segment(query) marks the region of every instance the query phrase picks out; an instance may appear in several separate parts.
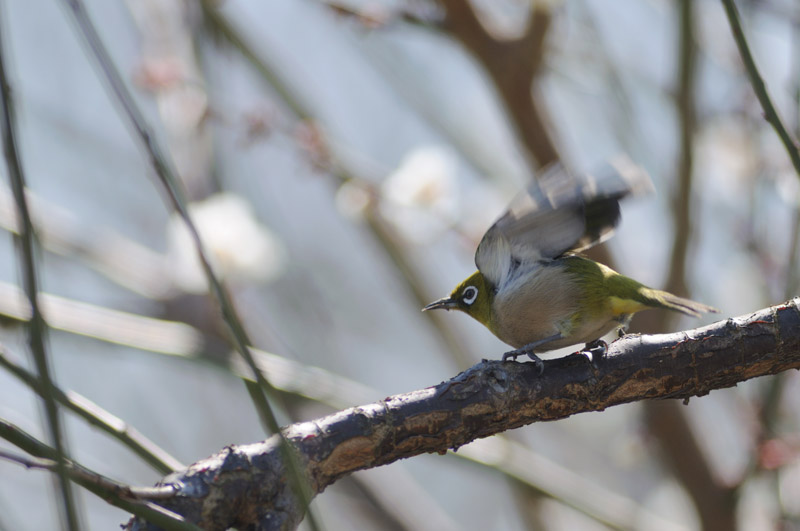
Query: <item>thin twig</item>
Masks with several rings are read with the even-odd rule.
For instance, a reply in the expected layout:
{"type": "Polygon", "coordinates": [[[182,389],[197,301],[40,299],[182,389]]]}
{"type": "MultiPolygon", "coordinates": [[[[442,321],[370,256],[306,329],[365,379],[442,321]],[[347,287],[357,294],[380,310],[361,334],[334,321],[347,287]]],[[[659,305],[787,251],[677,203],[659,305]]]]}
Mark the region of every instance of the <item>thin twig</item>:
{"type": "Polygon", "coordinates": [[[542,64],[545,53],[545,43],[551,20],[550,8],[546,2],[531,2],[529,19],[524,34],[517,38],[505,40],[496,39],[484,28],[474,7],[468,2],[461,0],[439,0],[438,4],[443,8],[445,13],[441,27],[464,46],[484,67],[491,78],[505,107],[507,117],[514,126],[525,149],[540,167],[556,161],[560,158],[557,150],[550,137],[546,114],[533,95],[533,84],[542,64]]]}
{"type": "MultiPolygon", "coordinates": [[[[87,469],[69,462],[67,468],[71,477],[76,480],[81,480],[93,483],[99,487],[114,493],[122,497],[131,499],[144,498],[154,500],[171,498],[174,494],[174,487],[133,487],[119,483],[87,469]]],[[[27,468],[45,470],[57,473],[57,463],[51,459],[43,458],[31,458],[14,454],[0,449],[0,458],[19,463],[27,468]]]]}
{"type": "MultiPolygon", "coordinates": [[[[686,265],[693,227],[692,218],[692,195],[694,138],[696,129],[695,86],[697,63],[697,51],[694,16],[694,1],[682,0],[676,5],[679,20],[677,41],[679,58],[675,104],[680,126],[679,151],[675,180],[677,185],[672,194],[671,214],[674,231],[670,262],[665,289],[682,296],[687,296],[686,265]]],[[[644,404],[645,418],[649,431],[659,442],[666,461],[694,504],[705,531],[734,526],[730,519],[730,491],[719,484],[686,418],[686,413],[675,401],[649,401],[644,404]]],[[[667,330],[675,320],[668,312],[653,312],[638,320],[641,331],[652,333],[667,330]]]]}
{"type": "MultiPolygon", "coordinates": [[[[438,0],[430,9],[431,15],[416,15],[412,11],[387,9],[387,19],[401,19],[411,24],[433,28],[456,39],[481,63],[492,80],[510,123],[515,128],[523,147],[540,167],[557,160],[559,156],[548,132],[547,117],[534,98],[532,85],[544,61],[545,42],[550,23],[550,7],[544,2],[532,2],[526,28],[521,36],[508,39],[497,38],[484,28],[476,10],[467,2],[460,0],[438,0]]],[[[367,10],[346,6],[327,0],[321,1],[338,12],[361,17],[363,22],[368,23],[372,18],[367,10]]]]}
{"type": "Polygon", "coordinates": [[[800,279],[800,273],[798,273],[798,263],[800,252],[800,194],[793,198],[794,202],[793,210],[792,214],[793,220],[791,224],[789,248],[786,265],[787,263],[785,283],[784,296],[789,297],[798,292],[798,279],[800,279]]]}
{"type": "MultiPolygon", "coordinates": [[[[64,0],[91,52],[123,111],[126,118],[147,152],[155,172],[167,192],[173,207],[186,224],[212,292],[220,307],[223,319],[228,327],[238,352],[245,360],[252,371],[261,393],[274,397],[277,393],[258,368],[249,349],[252,344],[239,318],[228,291],[214,272],[199,233],[190,216],[184,190],[169,158],[161,149],[102,41],[81,0],[64,0]]],[[[306,480],[302,477],[299,466],[287,442],[281,446],[286,453],[288,466],[294,471],[290,477],[301,499],[306,501],[304,508],[308,507],[311,499],[306,480]]],[[[281,434],[276,416],[266,396],[253,401],[265,427],[274,434],[281,434]]],[[[310,516],[310,523],[314,526],[314,517],[310,516]]]]}
{"type": "MultiPolygon", "coordinates": [[[[793,207],[793,218],[787,262],[785,286],[784,292],[786,297],[793,296],[799,287],[800,275],[798,271],[798,265],[800,246],[800,187],[798,192],[791,199],[793,207]]],[[[791,53],[793,68],[790,75],[794,82],[794,106],[800,106],[800,24],[794,24],[792,30],[792,49],[791,53]]],[[[795,135],[800,135],[800,119],[796,119],[794,130],[795,135]]]]}
{"type": "Polygon", "coordinates": [[[736,44],[738,48],[751,84],[764,112],[764,117],[773,127],[783,143],[798,176],[800,179],[800,149],[785,127],[770,98],[765,84],[756,65],[742,28],[738,11],[733,0],[721,0],[726,12],[736,44]]]}
{"type": "MultiPolygon", "coordinates": [[[[313,123],[314,119],[311,113],[294,97],[289,89],[241,36],[231,23],[213,4],[210,0],[201,0],[200,4],[204,16],[215,32],[247,60],[275,91],[297,119],[313,123]]],[[[420,309],[434,298],[428,293],[408,257],[399,244],[397,236],[388,224],[382,221],[374,209],[369,209],[365,217],[371,231],[400,273],[420,309]]],[[[468,351],[464,343],[444,322],[443,316],[432,314],[430,320],[450,356],[460,369],[467,368],[471,362],[464,353],[468,351]]],[[[340,184],[355,179],[339,164],[334,164],[330,171],[340,184]]]]}
{"type": "MultiPolygon", "coordinates": [[[[758,431],[754,437],[754,446],[759,449],[767,442],[780,436],[781,407],[786,386],[793,380],[789,372],[776,375],[761,392],[758,407],[758,431]]],[[[786,262],[783,293],[789,298],[796,293],[798,249],[800,244],[800,194],[790,198],[792,221],[790,225],[788,251],[786,262]]],[[[738,494],[746,488],[753,477],[764,472],[774,480],[770,482],[774,494],[778,498],[778,483],[775,479],[779,469],[765,470],[762,464],[762,457],[760,450],[756,450],[750,457],[748,463],[735,486],[738,494]]],[[[794,24],[792,30],[792,59],[793,68],[789,78],[794,80],[793,89],[795,105],[800,104],[800,27],[794,24]]],[[[794,135],[800,134],[800,120],[794,124],[794,135]]],[[[781,510],[785,512],[785,506],[781,503],[781,510]]],[[[781,514],[778,518],[783,519],[787,515],[781,514]]]]}
{"type": "MultiPolygon", "coordinates": [[[[28,189],[26,194],[33,222],[37,230],[37,240],[43,250],[84,261],[88,266],[117,284],[147,298],[160,300],[169,297],[175,289],[163,255],[144,246],[109,227],[81,221],[74,213],[62,206],[46,200],[28,189]]],[[[16,210],[10,190],[0,186],[0,227],[10,232],[19,234],[16,210]]],[[[47,322],[52,326],[52,320],[46,315],[47,322]]]]}
{"type": "MultiPolygon", "coordinates": [[[[71,12],[102,72],[131,126],[142,143],[147,153],[159,179],[165,188],[173,207],[185,223],[189,231],[213,294],[220,305],[223,316],[234,338],[236,349],[252,367],[256,381],[270,394],[274,390],[258,371],[249,352],[250,341],[238,318],[227,291],[212,269],[208,255],[199,233],[190,216],[184,190],[172,167],[170,159],[161,149],[141,112],[129,91],[89,17],[81,0],[64,0],[71,12]]],[[[277,420],[270,407],[269,411],[260,411],[268,428],[276,434],[279,430],[277,420]]]]}
{"type": "MultiPolygon", "coordinates": [[[[132,487],[116,482],[74,462],[68,461],[61,466],[68,478],[109,503],[138,516],[164,529],[175,530],[198,531],[198,527],[188,522],[181,516],[165,508],[145,500],[163,500],[175,497],[174,488],[170,486],[139,488],[132,487]]],[[[0,418],[0,437],[39,459],[21,458],[4,451],[0,453],[0,457],[13,460],[27,466],[52,470],[57,466],[55,460],[56,450],[40,441],[13,424],[0,418]]]]}
{"type": "MultiPolygon", "coordinates": [[[[91,425],[95,426],[116,438],[159,472],[165,474],[184,467],[178,460],[123,421],[81,395],[71,391],[65,392],[54,386],[53,390],[54,398],[64,406],[83,418],[91,425]]],[[[41,381],[21,366],[10,359],[4,349],[0,345],[0,365],[40,395],[42,391],[41,381]]]]}
{"type": "Polygon", "coordinates": [[[477,440],[447,455],[468,459],[485,466],[499,470],[517,483],[535,490],[538,494],[547,496],[579,512],[612,529],[627,530],[636,528],[636,522],[646,522],[651,529],[679,531],[684,529],[681,525],[653,512],[635,500],[617,493],[607,485],[593,482],[580,473],[560,465],[530,450],[526,445],[501,437],[496,436],[477,440]]]}
{"type": "MultiPolygon", "coordinates": [[[[692,0],[679,0],[679,65],[676,101],[678,119],[680,126],[679,144],[680,148],[678,157],[676,181],[678,186],[673,190],[671,206],[674,235],[666,290],[681,295],[687,295],[686,276],[686,263],[692,229],[692,180],[694,153],[694,142],[696,126],[695,87],[697,57],[692,0]]],[[[664,316],[667,320],[671,314],[664,312],[664,316]]]]}
{"type": "MultiPolygon", "coordinates": [[[[40,291],[39,302],[45,318],[50,328],[90,337],[143,350],[154,351],[172,355],[194,355],[204,350],[203,333],[184,322],[169,321],[121,311],[63,297],[40,291]]],[[[25,322],[29,321],[31,313],[30,307],[21,295],[23,291],[11,284],[0,282],[0,316],[25,322]]]]}
{"type": "Polygon", "coordinates": [[[42,315],[38,298],[39,292],[35,254],[34,233],[25,192],[25,178],[17,146],[16,133],[16,123],[11,88],[5,65],[5,52],[2,42],[5,37],[5,30],[0,37],[0,90],[2,94],[2,133],[5,157],[12,189],[18,211],[18,225],[21,229],[17,242],[25,292],[31,308],[31,318],[27,323],[29,345],[39,377],[42,383],[41,390],[50,438],[56,451],[57,475],[61,501],[61,509],[69,530],[80,530],[80,517],[72,489],[65,470],[66,456],[66,446],[63,436],[60,417],[54,394],[54,388],[45,345],[47,326],[42,315]]]}

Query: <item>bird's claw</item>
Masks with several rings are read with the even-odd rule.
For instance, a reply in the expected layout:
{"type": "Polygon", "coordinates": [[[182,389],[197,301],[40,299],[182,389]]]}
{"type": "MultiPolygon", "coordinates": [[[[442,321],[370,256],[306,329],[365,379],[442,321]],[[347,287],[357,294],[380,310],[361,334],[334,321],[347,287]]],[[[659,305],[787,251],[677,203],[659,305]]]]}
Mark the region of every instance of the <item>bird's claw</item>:
{"type": "Polygon", "coordinates": [[[605,355],[607,353],[608,345],[603,339],[598,339],[591,342],[585,344],[585,345],[581,352],[591,355],[591,363],[596,368],[599,362],[605,355]]]}
{"type": "Polygon", "coordinates": [[[542,360],[534,353],[532,351],[528,351],[524,349],[517,349],[504,353],[502,357],[502,361],[505,362],[509,360],[509,358],[516,362],[518,356],[526,355],[532,360],[537,368],[539,376],[541,375],[544,369],[544,364],[542,360]]]}

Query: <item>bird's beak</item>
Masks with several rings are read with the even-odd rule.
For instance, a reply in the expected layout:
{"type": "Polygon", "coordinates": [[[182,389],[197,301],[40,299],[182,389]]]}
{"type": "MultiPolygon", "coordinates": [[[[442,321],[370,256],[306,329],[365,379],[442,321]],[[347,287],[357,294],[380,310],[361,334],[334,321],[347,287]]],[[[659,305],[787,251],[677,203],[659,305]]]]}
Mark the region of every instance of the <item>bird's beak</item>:
{"type": "Polygon", "coordinates": [[[445,310],[455,309],[457,306],[457,302],[450,297],[446,297],[435,301],[429,304],[422,309],[422,311],[426,311],[436,309],[447,309],[445,310]]]}

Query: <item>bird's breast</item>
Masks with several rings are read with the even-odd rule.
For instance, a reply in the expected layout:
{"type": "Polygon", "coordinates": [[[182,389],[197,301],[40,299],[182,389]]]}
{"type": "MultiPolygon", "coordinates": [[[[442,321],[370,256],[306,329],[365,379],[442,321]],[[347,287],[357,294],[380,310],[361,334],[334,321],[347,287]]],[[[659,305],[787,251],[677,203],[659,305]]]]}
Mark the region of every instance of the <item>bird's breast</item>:
{"type": "Polygon", "coordinates": [[[530,267],[523,265],[518,268],[517,272],[504,286],[500,287],[494,301],[492,315],[493,332],[499,339],[517,348],[564,331],[571,327],[571,322],[578,312],[581,295],[579,285],[558,261],[546,263],[538,263],[530,267]]]}

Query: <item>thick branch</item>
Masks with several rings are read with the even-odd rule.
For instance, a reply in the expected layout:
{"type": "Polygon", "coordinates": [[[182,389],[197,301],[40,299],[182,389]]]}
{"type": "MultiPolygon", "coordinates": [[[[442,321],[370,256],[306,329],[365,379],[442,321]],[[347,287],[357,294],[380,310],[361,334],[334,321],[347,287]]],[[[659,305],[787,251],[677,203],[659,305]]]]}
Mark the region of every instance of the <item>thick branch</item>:
{"type": "MultiPolygon", "coordinates": [[[[323,491],[328,485],[357,470],[375,467],[424,453],[443,453],[477,439],[538,421],[553,420],[639,400],[701,396],[751,378],[800,367],[800,298],[745,316],[688,331],[662,335],[630,336],[611,344],[607,357],[595,367],[581,354],[546,361],[544,374],[539,376],[533,363],[485,361],[434,387],[390,397],[376,403],[350,409],[313,421],[291,425],[283,432],[298,452],[316,494],[323,491]]],[[[161,485],[172,485],[177,493],[174,499],[158,503],[206,529],[293,529],[302,519],[301,506],[287,486],[287,476],[276,436],[263,442],[244,446],[232,446],[161,481],[161,485]]],[[[128,529],[149,529],[144,522],[132,519],[128,529]]]]}

